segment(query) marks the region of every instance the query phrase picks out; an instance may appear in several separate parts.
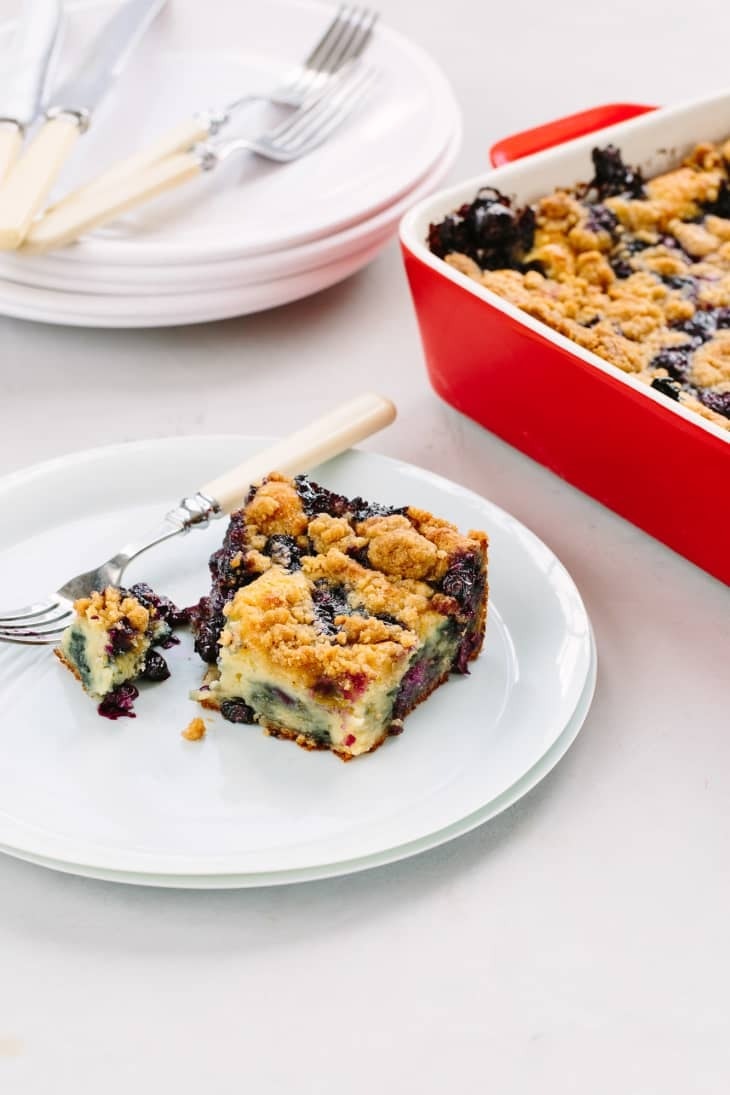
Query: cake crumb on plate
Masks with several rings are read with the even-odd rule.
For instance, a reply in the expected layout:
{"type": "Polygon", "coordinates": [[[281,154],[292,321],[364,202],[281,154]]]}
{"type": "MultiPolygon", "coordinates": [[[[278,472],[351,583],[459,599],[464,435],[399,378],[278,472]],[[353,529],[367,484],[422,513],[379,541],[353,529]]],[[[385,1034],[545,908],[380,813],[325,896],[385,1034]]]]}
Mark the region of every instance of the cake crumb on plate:
{"type": "Polygon", "coordinates": [[[194,717],[184,731],[180,735],[188,741],[197,741],[201,739],[205,736],[207,727],[204,721],[201,717],[194,717]]]}

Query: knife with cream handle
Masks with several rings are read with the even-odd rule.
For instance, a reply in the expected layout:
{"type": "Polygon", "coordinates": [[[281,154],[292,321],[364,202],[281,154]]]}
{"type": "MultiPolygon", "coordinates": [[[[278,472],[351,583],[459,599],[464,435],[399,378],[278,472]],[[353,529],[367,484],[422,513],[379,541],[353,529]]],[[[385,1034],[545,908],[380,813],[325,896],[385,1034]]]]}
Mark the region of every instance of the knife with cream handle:
{"type": "Polygon", "coordinates": [[[17,248],[27,233],[35,215],[43,205],[60,172],[75,146],[77,139],[89,126],[94,111],[123,67],[131,51],[163,5],[166,0],[125,0],[95,38],[80,65],[70,79],[54,92],[52,105],[45,110],[43,125],[0,188],[0,250],[17,248]]]}
{"type": "Polygon", "coordinates": [[[9,64],[0,63],[0,183],[4,179],[15,163],[21,151],[25,129],[37,115],[49,67],[59,38],[62,21],[60,0],[26,0],[21,17],[3,54],[11,59],[9,64]]]}
{"type": "Polygon", "coordinates": [[[156,163],[137,175],[124,177],[103,187],[84,187],[63,199],[32,225],[22,248],[24,253],[42,253],[59,248],[128,211],[185,182],[213,169],[230,155],[251,151],[274,161],[286,163],[307,154],[320,145],[339,126],[368,91],[378,75],[377,69],[348,69],[332,78],[327,89],[315,101],[300,108],[284,122],[259,138],[237,138],[198,145],[188,152],[178,153],[156,163]]]}

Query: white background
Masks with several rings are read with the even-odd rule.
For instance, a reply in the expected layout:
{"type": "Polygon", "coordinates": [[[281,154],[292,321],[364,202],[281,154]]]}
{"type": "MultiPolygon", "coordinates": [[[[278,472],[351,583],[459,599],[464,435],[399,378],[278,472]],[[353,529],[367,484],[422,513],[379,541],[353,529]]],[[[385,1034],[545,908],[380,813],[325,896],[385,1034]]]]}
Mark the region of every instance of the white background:
{"type": "MultiPolygon", "coordinates": [[[[730,599],[726,588],[444,406],[429,390],[396,244],[366,271],[316,298],[264,315],[210,326],[154,332],[83,332],[0,319],[0,473],[77,448],[138,437],[211,432],[285,433],[328,404],[370,385],[395,397],[401,413],[397,425],[367,446],[429,467],[480,491],[533,528],[569,567],[582,592],[596,629],[600,661],[597,697],[583,733],[557,770],[518,807],[455,843],[405,863],[334,881],[261,891],[199,893],[126,888],[56,874],[6,858],[0,859],[0,1090],[5,1095],[104,1092],[371,1094],[490,1091],[498,1095],[680,1095],[728,1091],[730,1005],[730,823],[730,599]]],[[[384,16],[434,53],[454,83],[466,117],[465,144],[452,178],[482,169],[492,140],[522,127],[604,101],[672,102],[719,88],[726,78],[729,20],[711,0],[673,7],[655,0],[598,5],[452,0],[447,4],[381,0],[384,16]]],[[[1,725],[0,748],[8,750],[21,727],[1,725]]]]}

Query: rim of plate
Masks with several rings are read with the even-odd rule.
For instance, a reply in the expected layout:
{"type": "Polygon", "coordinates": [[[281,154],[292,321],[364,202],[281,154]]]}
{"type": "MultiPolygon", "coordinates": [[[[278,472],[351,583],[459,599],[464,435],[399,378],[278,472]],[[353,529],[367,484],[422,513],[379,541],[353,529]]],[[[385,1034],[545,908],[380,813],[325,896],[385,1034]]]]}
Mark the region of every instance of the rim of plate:
{"type": "MultiPolygon", "coordinates": [[[[70,263],[91,264],[97,261],[119,264],[144,262],[173,263],[201,263],[260,254],[270,254],[324,238],[333,233],[356,225],[374,215],[402,197],[432,169],[448,139],[446,124],[439,148],[427,162],[420,165],[412,178],[398,186],[392,193],[355,214],[337,218],[325,229],[298,233],[273,245],[257,244],[246,248],[228,239],[214,245],[189,242],[181,244],[174,240],[146,242],[132,236],[112,238],[91,234],[63,253],[70,263]]],[[[439,109],[446,113],[455,111],[461,116],[460,108],[450,83],[441,68],[426,50],[395,29],[378,22],[374,33],[402,54],[408,55],[423,74],[424,80],[433,91],[434,102],[439,102],[439,109]]],[[[332,6],[322,0],[285,0],[299,8],[332,13],[332,6]]],[[[99,6],[105,0],[79,0],[68,7],[81,11],[99,6]]],[[[0,30],[10,28],[15,21],[7,20],[0,26],[0,30]]]]}
{"type": "MultiPolygon", "coordinates": [[[[411,480],[420,480],[427,488],[459,499],[492,519],[492,533],[499,523],[541,556],[550,558],[550,588],[555,592],[558,579],[562,599],[570,600],[573,625],[578,614],[584,620],[589,657],[569,712],[561,715],[562,725],[550,735],[542,753],[533,757],[525,770],[478,807],[470,806],[463,815],[389,847],[376,848],[353,857],[338,859],[311,847],[311,841],[295,855],[290,844],[283,855],[312,861],[268,868],[242,867],[242,858],[251,853],[245,851],[216,856],[195,854],[187,857],[174,853],[139,851],[90,842],[80,844],[78,837],[59,836],[34,827],[31,823],[0,819],[0,848],[24,858],[33,857],[84,868],[89,871],[143,876],[147,879],[183,877],[201,879],[236,876],[259,877],[274,874],[319,871],[343,862],[369,860],[424,841],[439,843],[438,836],[458,826],[474,827],[487,818],[490,805],[498,801],[540,764],[563,734],[581,704],[595,659],[595,649],[587,611],[574,581],[554,553],[534,533],[505,510],[470,489],[416,465],[368,451],[351,450],[336,461],[373,463],[411,480]],[[23,832],[22,844],[15,838],[8,840],[14,826],[23,832]]],[[[128,460],[133,455],[154,466],[154,458],[180,447],[189,453],[192,447],[247,445],[255,450],[272,439],[237,435],[202,435],[137,441],[83,450],[23,468],[0,479],[0,495],[85,465],[128,460]]],[[[263,856],[275,859],[282,849],[266,849],[263,856]]],[[[416,821],[416,827],[430,822],[416,821]]],[[[10,540],[4,547],[20,541],[10,540]]],[[[445,813],[454,812],[450,805],[445,813]]]]}
{"type": "Polygon", "coordinates": [[[594,634],[591,627],[591,664],[583,693],[563,732],[539,761],[499,797],[460,821],[420,839],[357,859],[339,861],[307,869],[251,874],[225,874],[205,876],[173,875],[158,875],[107,870],[26,853],[0,845],[0,852],[14,858],[66,874],[127,885],[141,885],[175,889],[233,889],[258,888],[298,884],[329,879],[367,871],[415,857],[459,838],[478,828],[514,805],[538,786],[560,762],[574,743],[585,723],[593,701],[597,682],[598,660],[594,634]]]}

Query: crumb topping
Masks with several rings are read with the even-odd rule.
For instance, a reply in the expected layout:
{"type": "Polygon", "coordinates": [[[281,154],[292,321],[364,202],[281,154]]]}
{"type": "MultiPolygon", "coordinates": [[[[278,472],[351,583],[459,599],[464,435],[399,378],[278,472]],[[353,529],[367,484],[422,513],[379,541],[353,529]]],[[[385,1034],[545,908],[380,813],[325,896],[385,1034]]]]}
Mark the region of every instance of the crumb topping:
{"type": "Polygon", "coordinates": [[[595,180],[574,190],[558,189],[522,211],[512,210],[510,200],[487,188],[474,201],[430,228],[429,244],[450,266],[585,348],[724,429],[730,430],[730,349],[730,140],[718,145],[700,143],[678,167],[644,182],[639,174],[624,165],[616,148],[594,149],[595,180]]]}
{"type": "Polygon", "coordinates": [[[108,630],[125,620],[133,630],[142,633],[147,630],[150,620],[150,611],[134,597],[115,587],[109,586],[102,592],[94,592],[88,597],[78,599],[73,605],[77,614],[91,621],[98,622],[108,630]]]}
{"type": "Polygon", "coordinates": [[[189,741],[196,741],[200,740],[205,736],[207,728],[203,718],[199,717],[194,717],[180,736],[189,741]]]}
{"type": "Polygon", "coordinates": [[[458,629],[467,626],[470,591],[484,589],[487,539],[483,532],[463,534],[452,524],[418,508],[396,509],[344,497],[303,479],[290,480],[276,472],[252,488],[246,507],[232,515],[223,547],[210,558],[214,589],[192,614],[197,650],[209,664],[242,649],[257,649],[287,668],[296,666],[311,678],[362,673],[368,678],[383,672],[392,659],[408,655],[446,616],[458,629]],[[451,566],[457,568],[448,589],[451,566]]]}
{"type": "Polygon", "coordinates": [[[297,536],[305,532],[307,527],[307,519],[299,495],[291,481],[278,473],[272,473],[258,488],[245,508],[246,521],[254,535],[260,533],[268,537],[273,535],[282,534],[297,536]]]}
{"type": "Polygon", "coordinates": [[[273,566],[255,582],[238,591],[225,608],[226,626],[221,636],[221,646],[265,652],[271,663],[303,675],[312,684],[322,677],[340,679],[354,673],[360,673],[373,680],[388,670],[395,660],[401,660],[418,641],[418,636],[404,628],[365,618],[360,622],[353,616],[335,617],[340,626],[336,637],[325,635],[316,625],[316,613],[312,595],[313,584],[304,571],[289,573],[279,566],[273,566]]]}

